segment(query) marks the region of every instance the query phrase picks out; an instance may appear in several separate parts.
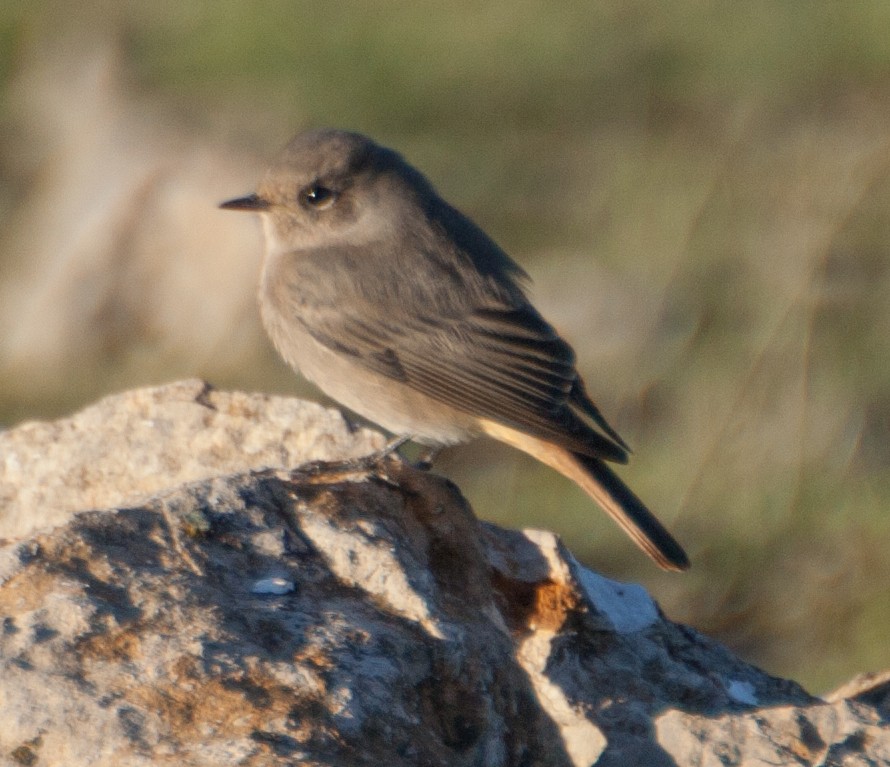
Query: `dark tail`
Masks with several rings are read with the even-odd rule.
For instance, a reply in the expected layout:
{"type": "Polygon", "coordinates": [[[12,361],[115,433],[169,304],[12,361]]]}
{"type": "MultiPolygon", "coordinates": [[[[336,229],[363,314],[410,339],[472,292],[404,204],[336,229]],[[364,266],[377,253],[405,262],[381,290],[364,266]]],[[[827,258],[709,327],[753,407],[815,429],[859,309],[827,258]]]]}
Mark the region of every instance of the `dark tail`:
{"type": "Polygon", "coordinates": [[[531,455],[558,471],[581,487],[629,536],[635,543],[663,569],[674,571],[685,571],[690,565],[687,555],[679,544],[642,502],[602,460],[567,449],[496,422],[486,420],[479,422],[484,432],[531,455]]]}
{"type": "Polygon", "coordinates": [[[674,571],[682,571],[689,568],[690,562],[682,547],[643,503],[603,461],[582,454],[568,453],[584,475],[570,477],[590,495],[629,536],[632,540],[662,568],[674,571]]]}

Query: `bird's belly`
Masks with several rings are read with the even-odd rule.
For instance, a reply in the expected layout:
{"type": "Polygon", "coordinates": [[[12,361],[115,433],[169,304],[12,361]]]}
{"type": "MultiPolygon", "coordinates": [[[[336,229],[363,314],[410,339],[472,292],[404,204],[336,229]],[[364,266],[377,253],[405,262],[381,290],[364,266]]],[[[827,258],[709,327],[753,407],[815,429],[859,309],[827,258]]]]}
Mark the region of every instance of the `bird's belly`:
{"type": "Polygon", "coordinates": [[[443,404],[399,381],[387,377],[366,368],[345,355],[336,352],[318,342],[295,323],[290,322],[285,329],[274,312],[263,311],[263,320],[267,331],[280,354],[288,364],[317,386],[327,395],[345,407],[397,435],[409,435],[418,442],[431,445],[446,445],[466,441],[480,434],[477,418],[443,404]]]}

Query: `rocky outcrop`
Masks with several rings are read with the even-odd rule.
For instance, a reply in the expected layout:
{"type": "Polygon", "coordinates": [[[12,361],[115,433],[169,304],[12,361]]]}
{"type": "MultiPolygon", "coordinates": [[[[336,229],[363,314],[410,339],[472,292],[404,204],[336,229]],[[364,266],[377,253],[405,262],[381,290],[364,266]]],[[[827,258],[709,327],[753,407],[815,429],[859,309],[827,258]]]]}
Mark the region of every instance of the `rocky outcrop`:
{"type": "Polygon", "coordinates": [[[338,413],[301,400],[263,395],[221,392],[196,379],[135,391],[101,400],[73,417],[52,422],[28,422],[0,435],[0,537],[22,537],[37,528],[65,523],[75,511],[120,507],[139,503],[160,492],[198,480],[265,467],[292,467],[308,461],[339,459],[366,455],[386,444],[380,433],[354,428],[338,413]]]}
{"type": "Polygon", "coordinates": [[[641,587],[610,581],[582,567],[550,532],[510,531],[478,522],[454,485],[391,456],[374,462],[348,461],[383,445],[380,435],[350,428],[339,414],[307,403],[271,397],[216,392],[197,381],[109,397],[72,418],[50,424],[25,424],[0,436],[0,605],[0,764],[21,765],[725,765],[890,764],[890,684],[884,676],[862,681],[826,700],[814,698],[793,682],[771,678],[692,629],[668,621],[641,587]]]}

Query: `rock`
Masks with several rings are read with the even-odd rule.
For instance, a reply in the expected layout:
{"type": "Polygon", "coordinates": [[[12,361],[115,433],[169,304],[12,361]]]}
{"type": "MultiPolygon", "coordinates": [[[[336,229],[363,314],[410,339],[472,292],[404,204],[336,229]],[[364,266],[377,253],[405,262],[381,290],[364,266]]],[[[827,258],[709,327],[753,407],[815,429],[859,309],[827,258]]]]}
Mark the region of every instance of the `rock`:
{"type": "Polygon", "coordinates": [[[510,531],[478,522],[453,484],[392,457],[365,466],[316,460],[362,456],[383,442],[370,432],[350,432],[341,416],[314,405],[270,397],[216,392],[194,381],[119,395],[56,424],[26,424],[0,436],[3,463],[0,535],[17,539],[0,548],[0,765],[136,765],[676,765],[889,764],[890,748],[887,678],[875,677],[821,701],[792,682],[770,677],[688,627],[670,623],[640,586],[615,583],[583,568],[550,532],[510,531]]]}
{"type": "Polygon", "coordinates": [[[288,468],[309,461],[365,455],[384,446],[384,438],[374,431],[353,429],[339,412],[290,398],[215,391],[201,380],[186,380],[160,387],[141,389],[104,399],[72,417],[52,422],[30,422],[0,434],[0,537],[22,537],[40,526],[51,526],[66,521],[73,511],[119,507],[134,504],[167,489],[196,480],[261,468],[288,468]]]}

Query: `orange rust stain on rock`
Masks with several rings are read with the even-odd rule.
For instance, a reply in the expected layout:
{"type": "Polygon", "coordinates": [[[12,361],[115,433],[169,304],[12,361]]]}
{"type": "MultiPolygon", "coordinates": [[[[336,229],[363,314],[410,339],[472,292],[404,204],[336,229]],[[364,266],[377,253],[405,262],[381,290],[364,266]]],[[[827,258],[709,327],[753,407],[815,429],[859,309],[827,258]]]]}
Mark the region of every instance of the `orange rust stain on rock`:
{"type": "Polygon", "coordinates": [[[0,614],[6,617],[12,617],[35,610],[45,605],[48,594],[59,591],[59,580],[57,575],[47,573],[39,568],[32,568],[16,574],[0,586],[0,614]]]}
{"type": "Polygon", "coordinates": [[[83,656],[105,661],[132,661],[142,657],[140,633],[144,630],[144,626],[132,625],[123,630],[108,632],[91,636],[78,645],[78,649],[83,656]]]}
{"type": "Polygon", "coordinates": [[[578,605],[578,597],[574,590],[566,586],[566,584],[548,580],[537,584],[535,592],[535,608],[529,624],[529,628],[557,631],[561,628],[568,614],[574,611],[578,605]]]}
{"type": "Polygon", "coordinates": [[[322,716],[313,716],[313,727],[305,730],[298,725],[303,713],[327,711],[323,698],[324,690],[294,691],[256,668],[236,677],[208,678],[203,670],[197,667],[195,659],[181,659],[168,684],[138,685],[127,690],[123,696],[128,702],[153,712],[175,733],[178,740],[206,739],[210,730],[227,734],[234,738],[247,736],[284,721],[288,736],[298,741],[319,735],[319,729],[325,729],[322,716]]]}
{"type": "Polygon", "coordinates": [[[536,582],[529,582],[512,579],[494,570],[492,576],[492,586],[498,598],[498,602],[507,625],[515,632],[526,633],[535,630],[545,630],[558,631],[570,613],[576,610],[580,601],[574,590],[565,584],[548,579],[536,582]]]}
{"type": "Polygon", "coordinates": [[[293,659],[296,664],[310,666],[316,669],[325,670],[331,669],[336,665],[334,660],[320,648],[310,645],[294,654],[293,659]]]}

